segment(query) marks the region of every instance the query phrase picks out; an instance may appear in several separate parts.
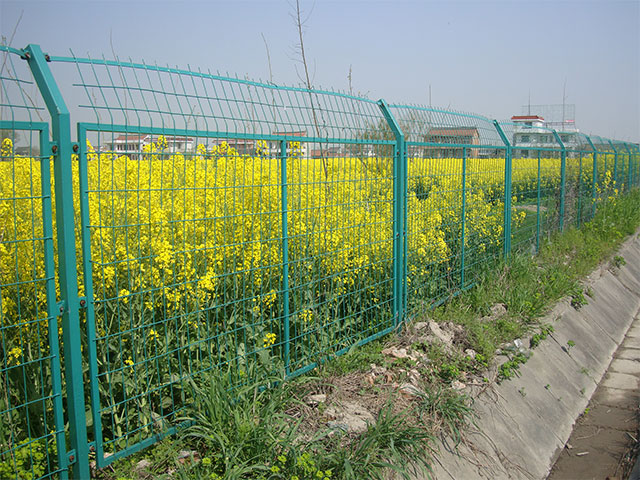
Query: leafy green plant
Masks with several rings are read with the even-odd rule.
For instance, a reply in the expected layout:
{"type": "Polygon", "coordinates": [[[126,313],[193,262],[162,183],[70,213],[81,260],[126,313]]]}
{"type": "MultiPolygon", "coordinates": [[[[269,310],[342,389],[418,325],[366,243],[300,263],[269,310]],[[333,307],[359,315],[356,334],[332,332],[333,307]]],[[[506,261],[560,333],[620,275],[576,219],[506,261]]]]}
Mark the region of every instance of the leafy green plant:
{"type": "Polygon", "coordinates": [[[505,362],[499,367],[498,378],[498,382],[505,380],[507,380],[519,375],[519,370],[520,366],[527,362],[528,356],[523,353],[518,352],[509,360],[505,362]]]}
{"type": "Polygon", "coordinates": [[[615,268],[619,268],[625,265],[626,265],[626,260],[621,256],[618,255],[614,256],[611,262],[611,263],[615,268]]]}
{"type": "Polygon", "coordinates": [[[588,304],[588,302],[581,287],[577,286],[571,293],[571,306],[575,308],[576,310],[581,308],[583,306],[588,304]]]}
{"type": "Polygon", "coordinates": [[[533,335],[530,340],[530,347],[531,349],[535,348],[539,345],[541,341],[545,340],[554,330],[553,326],[549,324],[545,324],[540,327],[540,332],[533,335]]]}

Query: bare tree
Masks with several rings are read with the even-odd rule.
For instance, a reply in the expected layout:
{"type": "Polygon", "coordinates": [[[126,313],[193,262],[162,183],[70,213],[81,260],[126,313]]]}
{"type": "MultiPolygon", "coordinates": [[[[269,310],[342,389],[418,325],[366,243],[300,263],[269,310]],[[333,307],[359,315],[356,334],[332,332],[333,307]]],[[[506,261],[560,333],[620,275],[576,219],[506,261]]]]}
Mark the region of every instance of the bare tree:
{"type": "MultiPolygon", "coordinates": [[[[308,92],[312,114],[313,123],[315,128],[316,137],[321,137],[321,132],[318,120],[317,109],[314,99],[312,91],[312,84],[308,66],[304,44],[304,36],[303,29],[304,25],[309,19],[311,11],[303,21],[300,6],[300,0],[296,0],[295,5],[294,12],[292,16],[298,32],[299,42],[296,47],[300,56],[300,60],[304,68],[304,78],[301,78],[304,82],[308,92]]],[[[327,160],[323,152],[322,143],[319,143],[320,153],[325,179],[326,181],[328,178],[328,169],[327,160]]]]}

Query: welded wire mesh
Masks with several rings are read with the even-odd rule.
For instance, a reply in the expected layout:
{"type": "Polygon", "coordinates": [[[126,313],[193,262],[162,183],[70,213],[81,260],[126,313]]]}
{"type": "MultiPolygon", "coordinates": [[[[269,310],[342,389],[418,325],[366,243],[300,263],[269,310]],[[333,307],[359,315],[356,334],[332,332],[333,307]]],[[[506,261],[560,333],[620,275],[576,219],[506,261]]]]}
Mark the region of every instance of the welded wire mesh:
{"type": "Polygon", "coordinates": [[[482,266],[502,250],[503,242],[505,147],[492,121],[480,116],[417,106],[391,105],[390,108],[405,136],[407,155],[406,241],[407,309],[413,313],[429,308],[446,298],[473,284],[482,266]]]}
{"type": "MultiPolygon", "coordinates": [[[[64,78],[64,98],[48,99],[54,111],[67,99],[78,135],[69,172],[54,171],[62,197],[74,190],[77,248],[83,261],[57,266],[54,241],[67,238],[55,232],[51,179],[49,125],[40,94],[17,50],[1,46],[0,127],[3,133],[0,166],[0,381],[0,478],[65,477],[74,452],[65,452],[65,434],[78,449],[95,448],[98,468],[130,454],[173,432],[191,398],[190,385],[205,371],[228,369],[229,388],[271,373],[301,374],[321,361],[393,330],[400,322],[434,306],[473,285],[495,258],[512,250],[535,251],[547,235],[592,218],[597,203],[640,183],[640,153],[637,145],[546,128],[538,117],[517,117],[501,124],[478,115],[417,106],[391,105],[341,93],[279,86],[205,72],[114,60],[45,56],[55,75],[64,78]],[[82,344],[69,351],[79,356],[85,381],[85,399],[92,416],[88,438],[64,426],[63,399],[67,395],[58,344],[59,328],[82,344]],[[56,283],[76,268],[84,332],[72,331],[71,321],[57,321],[65,309],[64,298],[56,304],[56,283]]],[[[69,392],[69,423],[85,422],[81,402],[69,392]]],[[[55,79],[36,76],[45,92],[56,90],[55,79]]],[[[54,132],[53,141],[67,149],[70,137],[54,132]]],[[[88,472],[88,454],[77,459],[88,472]]],[[[61,128],[59,110],[50,121],[61,128]]]]}
{"type": "Polygon", "coordinates": [[[10,49],[2,47],[0,54],[0,285],[0,478],[13,479],[66,477],[66,470],[58,455],[64,453],[64,423],[62,417],[60,362],[58,343],[58,326],[55,311],[55,296],[50,171],[50,160],[42,149],[48,134],[48,125],[42,122],[46,115],[36,102],[40,99],[33,94],[33,82],[24,62],[10,49]]]}
{"type": "Polygon", "coordinates": [[[561,161],[562,146],[551,129],[546,128],[537,118],[522,117],[521,121],[503,121],[500,125],[511,145],[512,167],[511,180],[512,178],[511,199],[512,213],[511,244],[513,249],[523,251],[537,251],[542,239],[558,229],[560,224],[561,161]]]}
{"type": "Polygon", "coordinates": [[[112,460],[136,448],[156,433],[170,431],[188,400],[188,380],[207,369],[231,367],[231,386],[266,372],[284,370],[293,375],[319,360],[393,328],[391,309],[393,140],[386,137],[383,116],[377,103],[338,93],[285,88],[199,72],[120,62],[52,57],[55,69],[75,69],[75,89],[85,96],[77,107],[94,117],[80,124],[80,192],[85,193],[82,217],[90,345],[95,336],[95,351],[91,351],[94,422],[99,462],[112,460]]]}

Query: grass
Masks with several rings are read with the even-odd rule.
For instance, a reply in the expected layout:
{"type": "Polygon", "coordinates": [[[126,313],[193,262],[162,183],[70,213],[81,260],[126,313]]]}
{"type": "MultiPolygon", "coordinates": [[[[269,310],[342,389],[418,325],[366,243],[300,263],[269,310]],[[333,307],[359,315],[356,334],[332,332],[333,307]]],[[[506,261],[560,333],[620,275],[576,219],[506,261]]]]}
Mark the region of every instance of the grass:
{"type": "MultiPolygon", "coordinates": [[[[640,191],[636,190],[627,195],[602,204],[596,217],[579,230],[571,228],[544,241],[537,256],[514,254],[487,271],[475,287],[429,313],[429,317],[442,325],[450,321],[463,327],[462,344],[449,348],[421,340],[409,327],[400,334],[372,342],[324,364],[318,371],[320,379],[307,376],[290,381],[263,375],[260,383],[227,390],[226,372],[212,373],[203,384],[194,385],[196,402],[190,406],[187,419],[191,423],[181,433],[99,472],[99,478],[112,480],[128,478],[289,479],[384,479],[392,472],[405,479],[417,474],[428,478],[436,438],[445,436],[457,443],[463,439],[465,428],[474,418],[470,399],[451,388],[452,381],[470,381],[475,374],[481,384],[491,382],[483,375],[500,345],[533,332],[528,346],[533,349],[553,333],[553,327],[539,321],[558,300],[567,295],[581,303],[595,296],[579,282],[602,261],[611,258],[612,267],[619,268],[625,264],[622,258],[612,256],[625,237],[634,233],[640,224],[640,191]],[[320,390],[336,395],[349,388],[353,389],[352,397],[361,401],[376,394],[384,396],[374,416],[376,421],[360,434],[346,433],[326,428],[325,408],[311,408],[302,401],[306,394],[320,390]],[[410,399],[401,396],[387,384],[404,382],[410,370],[419,372],[421,392],[410,399]],[[428,361],[420,363],[406,358],[394,360],[381,353],[385,347],[404,346],[408,351],[428,357],[428,361]],[[393,381],[373,379],[370,386],[364,381],[371,372],[372,363],[394,374],[393,381]],[[494,304],[505,304],[506,314],[486,320],[494,304]],[[149,460],[144,472],[135,469],[143,458],[149,460]],[[474,349],[475,358],[466,353],[468,348],[474,349]],[[308,415],[315,416],[315,423],[307,421],[308,415]]],[[[506,380],[518,374],[518,367],[528,359],[527,355],[516,348],[498,370],[498,380],[506,380]]]]}

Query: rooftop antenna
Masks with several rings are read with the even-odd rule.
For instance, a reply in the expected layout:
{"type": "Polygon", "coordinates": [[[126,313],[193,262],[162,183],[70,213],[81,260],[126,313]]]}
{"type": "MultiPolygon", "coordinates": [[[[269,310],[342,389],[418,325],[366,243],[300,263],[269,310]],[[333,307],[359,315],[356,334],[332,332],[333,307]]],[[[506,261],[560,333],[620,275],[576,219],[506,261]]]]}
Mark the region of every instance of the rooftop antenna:
{"type": "Polygon", "coordinates": [[[562,113],[562,127],[564,130],[565,126],[565,115],[566,95],[566,87],[567,79],[565,78],[563,89],[563,94],[562,113]]]}

